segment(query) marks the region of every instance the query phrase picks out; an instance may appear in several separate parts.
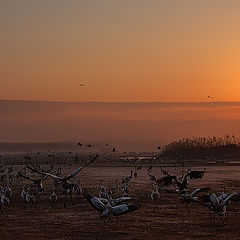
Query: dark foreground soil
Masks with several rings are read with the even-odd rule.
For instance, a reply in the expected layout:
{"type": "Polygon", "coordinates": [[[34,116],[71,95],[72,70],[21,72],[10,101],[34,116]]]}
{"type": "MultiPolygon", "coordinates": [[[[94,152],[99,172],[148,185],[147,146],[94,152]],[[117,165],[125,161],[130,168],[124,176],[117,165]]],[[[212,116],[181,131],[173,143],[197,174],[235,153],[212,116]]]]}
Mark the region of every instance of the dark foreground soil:
{"type": "MultiPolygon", "coordinates": [[[[228,209],[228,215],[226,219],[225,224],[221,223],[219,227],[210,219],[208,210],[203,206],[196,204],[192,204],[188,218],[186,207],[182,205],[179,196],[168,193],[163,193],[160,200],[159,208],[154,210],[150,195],[152,190],[151,183],[147,176],[146,167],[139,171],[138,178],[134,178],[130,183],[132,197],[140,199],[142,203],[141,209],[126,215],[115,218],[106,222],[106,229],[103,228],[103,222],[96,211],[81,197],[75,198],[73,204],[69,202],[66,208],[63,207],[64,200],[60,190],[56,190],[58,197],[58,202],[53,208],[49,202],[49,197],[53,184],[53,180],[49,177],[45,183],[45,190],[42,201],[38,201],[34,207],[24,209],[24,203],[20,196],[23,184],[30,184],[28,180],[23,180],[15,182],[12,187],[13,193],[9,207],[0,216],[0,240],[13,239],[35,240],[44,239],[127,239],[196,239],[240,239],[240,212],[237,211],[240,205],[232,203],[228,209]]],[[[240,193],[240,167],[234,166],[207,166],[205,178],[188,182],[192,189],[203,186],[210,186],[212,192],[220,193],[223,183],[231,193],[232,189],[234,185],[234,191],[240,193]]],[[[114,187],[115,180],[129,175],[131,168],[127,167],[88,167],[77,175],[76,180],[80,178],[82,188],[86,188],[91,193],[97,195],[100,182],[103,181],[105,186],[114,187]]],[[[62,165],[65,174],[68,174],[80,165],[62,165]]],[[[155,167],[152,174],[159,177],[162,175],[159,168],[155,167]]],[[[180,175],[182,168],[170,168],[171,172],[180,175]]],[[[16,169],[20,169],[24,166],[17,166],[16,169]]],[[[116,196],[121,196],[120,190],[116,196]]],[[[196,168],[202,169],[204,166],[196,168]]],[[[5,182],[0,184],[4,186],[5,182]]]]}

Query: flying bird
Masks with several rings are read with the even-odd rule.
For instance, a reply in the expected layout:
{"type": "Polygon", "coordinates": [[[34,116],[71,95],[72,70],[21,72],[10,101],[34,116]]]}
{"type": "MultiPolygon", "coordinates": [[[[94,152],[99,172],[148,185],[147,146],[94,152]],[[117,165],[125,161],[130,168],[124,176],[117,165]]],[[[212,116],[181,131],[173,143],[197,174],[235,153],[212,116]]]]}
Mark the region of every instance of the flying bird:
{"type": "MultiPolygon", "coordinates": [[[[45,174],[47,176],[49,176],[55,179],[61,184],[62,188],[62,189],[67,190],[68,190],[72,191],[75,185],[75,184],[69,181],[71,179],[76,175],[83,169],[84,169],[84,166],[82,166],[80,167],[72,172],[72,173],[64,177],[59,176],[49,173],[46,172],[41,174],[45,174]]],[[[86,165],[87,166],[93,162],[98,158],[98,154],[86,165]]]]}

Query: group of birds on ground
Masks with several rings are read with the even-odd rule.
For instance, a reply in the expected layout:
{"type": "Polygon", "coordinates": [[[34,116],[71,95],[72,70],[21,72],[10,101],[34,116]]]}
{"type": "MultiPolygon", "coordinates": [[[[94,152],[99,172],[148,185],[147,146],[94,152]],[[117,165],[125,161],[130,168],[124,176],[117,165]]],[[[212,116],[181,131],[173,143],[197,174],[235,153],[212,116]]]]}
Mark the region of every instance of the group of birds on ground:
{"type": "Polygon", "coordinates": [[[214,213],[214,221],[216,216],[218,225],[221,217],[222,217],[223,223],[227,213],[227,208],[231,202],[240,202],[240,195],[233,191],[227,194],[225,186],[223,186],[223,191],[219,196],[215,193],[210,193],[210,188],[206,187],[198,188],[190,191],[189,184],[189,180],[200,179],[204,177],[205,171],[207,169],[201,170],[192,170],[182,171],[182,176],[178,177],[161,168],[163,176],[157,179],[155,176],[151,175],[151,168],[148,168],[148,176],[152,183],[153,190],[151,196],[154,204],[157,205],[159,202],[160,197],[162,192],[164,192],[179,195],[183,205],[184,203],[187,208],[187,216],[189,216],[190,210],[190,204],[195,203],[199,204],[205,207],[209,210],[210,218],[214,213]],[[167,188],[172,185],[176,185],[174,189],[169,189],[167,188]]]}
{"type": "MultiPolygon", "coordinates": [[[[21,181],[21,179],[25,179],[31,182],[31,187],[24,185],[21,193],[21,197],[26,205],[33,206],[37,200],[42,201],[42,195],[44,191],[44,181],[49,177],[53,177],[54,181],[52,193],[49,197],[51,204],[54,204],[57,200],[57,196],[55,192],[56,188],[60,185],[63,192],[66,196],[71,198],[73,193],[77,195],[81,195],[81,189],[79,181],[70,182],[71,179],[81,171],[84,167],[80,167],[67,176],[62,176],[62,171],[61,166],[53,172],[53,166],[48,170],[41,169],[39,163],[34,166],[30,166],[26,161],[25,165],[22,170],[17,172],[14,179],[10,183],[9,178],[10,174],[9,171],[4,174],[4,180],[7,184],[5,188],[0,185],[0,189],[1,211],[2,211],[9,205],[12,194],[11,186],[14,181],[21,181]],[[36,177],[31,177],[27,176],[27,171],[31,171],[31,173],[35,173],[36,177]]],[[[99,155],[96,155],[92,160],[88,161],[85,165],[87,166],[97,159],[99,155]]],[[[66,207],[66,200],[64,204],[66,207]]],[[[6,165],[4,169],[5,172],[6,165]]],[[[13,168],[13,166],[10,167],[13,168]]]]}
{"type": "MultiPolygon", "coordinates": [[[[44,183],[47,178],[51,178],[54,180],[51,194],[49,197],[50,204],[54,206],[58,199],[55,189],[60,188],[66,197],[64,203],[64,207],[66,207],[69,197],[72,202],[73,197],[83,196],[90,205],[99,213],[101,218],[105,219],[112,216],[120,216],[134,211],[140,209],[142,204],[140,199],[132,197],[130,185],[133,179],[138,179],[138,172],[144,167],[135,165],[134,169],[131,170],[129,175],[120,179],[115,180],[114,187],[107,187],[101,182],[99,186],[99,190],[98,194],[93,195],[88,191],[80,186],[80,181],[73,180],[77,174],[96,160],[99,156],[98,154],[89,161],[85,163],[85,165],[78,168],[68,175],[62,176],[62,169],[60,166],[54,170],[54,166],[50,166],[48,170],[43,169],[39,164],[31,165],[27,162],[28,158],[26,158],[25,166],[15,174],[13,165],[7,168],[7,166],[0,166],[0,172],[6,175],[8,179],[4,179],[7,183],[6,187],[0,186],[0,193],[1,211],[3,212],[10,202],[12,195],[11,184],[15,181],[20,181],[24,179],[32,183],[31,188],[24,183],[21,194],[24,203],[24,207],[32,208],[37,201],[42,201],[42,197],[44,190],[44,183]],[[36,177],[31,177],[27,175],[29,170],[36,177]],[[9,176],[15,176],[14,180],[9,181],[9,176]],[[120,191],[121,195],[119,196],[120,191]]],[[[180,197],[181,202],[187,207],[187,214],[190,215],[190,210],[194,203],[200,204],[208,209],[211,215],[217,216],[218,222],[221,217],[224,220],[227,214],[227,210],[231,202],[240,202],[240,195],[234,192],[227,193],[226,189],[219,195],[211,192],[209,187],[203,187],[191,190],[189,186],[189,181],[203,178],[206,170],[193,170],[189,169],[185,171],[183,170],[180,177],[171,173],[167,170],[160,167],[161,176],[157,177],[153,175],[153,167],[148,167],[146,173],[150,181],[152,188],[152,192],[148,195],[151,197],[154,211],[159,208],[162,194],[173,194],[180,197]]],[[[138,159],[137,157],[132,162],[134,165],[138,159]]]]}

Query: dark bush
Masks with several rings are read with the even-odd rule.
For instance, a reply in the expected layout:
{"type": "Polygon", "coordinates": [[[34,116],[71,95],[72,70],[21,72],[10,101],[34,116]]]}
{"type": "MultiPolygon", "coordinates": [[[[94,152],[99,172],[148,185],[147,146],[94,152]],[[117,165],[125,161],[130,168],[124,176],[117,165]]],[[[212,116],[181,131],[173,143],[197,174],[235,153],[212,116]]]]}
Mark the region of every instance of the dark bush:
{"type": "Polygon", "coordinates": [[[227,135],[224,137],[197,137],[185,138],[171,142],[162,148],[162,155],[167,156],[167,158],[181,158],[185,159],[202,158],[226,158],[224,157],[233,158],[240,157],[240,140],[234,136],[227,135]]]}

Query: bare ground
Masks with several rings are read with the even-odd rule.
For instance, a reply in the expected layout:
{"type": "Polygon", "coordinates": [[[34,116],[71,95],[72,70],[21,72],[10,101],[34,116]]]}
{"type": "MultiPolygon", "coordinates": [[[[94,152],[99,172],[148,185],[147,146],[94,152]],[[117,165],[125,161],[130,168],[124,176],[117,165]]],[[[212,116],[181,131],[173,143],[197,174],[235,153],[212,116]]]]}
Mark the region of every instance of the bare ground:
{"type": "MultiPolygon", "coordinates": [[[[127,239],[131,240],[138,239],[227,239],[240,239],[240,220],[239,205],[234,204],[230,205],[226,222],[218,227],[210,220],[208,210],[203,206],[196,204],[192,204],[189,217],[187,217],[187,211],[185,206],[182,206],[179,196],[167,193],[163,193],[160,200],[159,209],[154,210],[150,195],[152,190],[150,181],[147,175],[146,168],[139,171],[138,179],[133,179],[130,183],[132,197],[141,199],[142,205],[141,209],[126,215],[107,221],[105,232],[103,226],[103,222],[96,211],[81,197],[74,199],[74,204],[69,202],[66,209],[63,206],[64,199],[59,190],[56,191],[58,197],[58,201],[55,207],[50,206],[49,197],[53,185],[53,181],[50,177],[45,183],[45,190],[42,202],[38,201],[34,207],[25,209],[23,201],[20,196],[23,184],[29,182],[24,180],[18,181],[12,185],[13,195],[9,206],[5,212],[0,215],[0,239],[25,239],[23,240],[33,239],[37,240],[42,239],[60,239],[64,240],[69,239],[127,239]]],[[[205,177],[201,180],[190,181],[189,186],[193,189],[197,187],[207,186],[211,187],[211,192],[220,192],[222,188],[222,184],[225,184],[230,193],[234,185],[234,191],[239,193],[240,177],[240,167],[236,166],[208,166],[206,172],[205,177]]],[[[102,180],[106,186],[113,187],[115,180],[129,175],[131,167],[88,167],[77,175],[77,179],[80,179],[82,188],[86,188],[91,193],[97,195],[100,182],[102,180]]],[[[64,173],[68,174],[80,165],[63,165],[64,173]]],[[[170,168],[171,172],[180,175],[182,168],[170,168]]],[[[152,174],[160,177],[161,173],[159,168],[155,167],[152,174]]],[[[115,196],[122,196],[120,192],[115,196]]],[[[15,168],[20,169],[22,165],[15,168]]],[[[204,166],[196,168],[202,169],[204,166]]]]}

